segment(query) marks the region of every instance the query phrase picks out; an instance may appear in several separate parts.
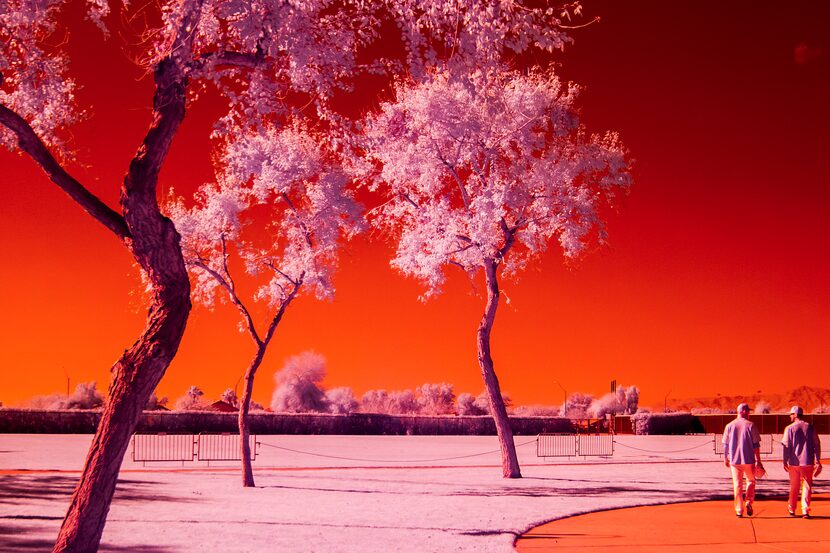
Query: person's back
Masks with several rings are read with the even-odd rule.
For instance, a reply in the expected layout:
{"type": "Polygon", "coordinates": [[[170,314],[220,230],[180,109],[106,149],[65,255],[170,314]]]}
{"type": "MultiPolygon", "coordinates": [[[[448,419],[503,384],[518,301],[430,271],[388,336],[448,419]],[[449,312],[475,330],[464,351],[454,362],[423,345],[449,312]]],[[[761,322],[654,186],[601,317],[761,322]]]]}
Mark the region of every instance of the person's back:
{"type": "Polygon", "coordinates": [[[739,417],[727,424],[724,431],[723,440],[725,454],[730,463],[736,465],[755,464],[755,459],[754,449],[760,446],[760,435],[752,422],[745,418],[739,417]]]}
{"type": "Polygon", "coordinates": [[[789,465],[796,466],[810,466],[815,464],[816,453],[815,443],[817,439],[813,426],[801,419],[797,419],[785,429],[784,436],[782,441],[784,445],[785,460],[789,465]]]}

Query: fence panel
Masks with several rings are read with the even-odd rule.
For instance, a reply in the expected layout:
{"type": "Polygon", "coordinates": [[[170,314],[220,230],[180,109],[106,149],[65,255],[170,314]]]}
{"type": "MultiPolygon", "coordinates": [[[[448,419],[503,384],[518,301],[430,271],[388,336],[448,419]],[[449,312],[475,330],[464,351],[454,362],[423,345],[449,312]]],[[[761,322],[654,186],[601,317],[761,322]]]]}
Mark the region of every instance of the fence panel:
{"type": "MultiPolygon", "coordinates": [[[[236,461],[241,460],[242,456],[239,434],[200,434],[198,437],[198,448],[197,458],[201,461],[236,461]]],[[[251,461],[256,460],[257,450],[256,435],[249,435],[249,443],[251,455],[251,461]]]]}
{"type": "Polygon", "coordinates": [[[575,434],[539,434],[537,438],[537,457],[575,457],[577,454],[577,438],[575,434]]]}
{"type": "Polygon", "coordinates": [[[614,443],[612,435],[584,435],[578,435],[578,451],[580,456],[612,456],[614,451],[614,443]]]}
{"type": "Polygon", "coordinates": [[[132,441],[132,460],[138,462],[183,461],[193,461],[194,455],[194,436],[190,434],[134,434],[132,441]]]}
{"type": "MultiPolygon", "coordinates": [[[[773,434],[761,434],[760,451],[761,454],[771,455],[773,451],[773,434]]],[[[724,447],[722,441],[722,434],[714,434],[714,451],[716,455],[724,455],[724,447]]]]}

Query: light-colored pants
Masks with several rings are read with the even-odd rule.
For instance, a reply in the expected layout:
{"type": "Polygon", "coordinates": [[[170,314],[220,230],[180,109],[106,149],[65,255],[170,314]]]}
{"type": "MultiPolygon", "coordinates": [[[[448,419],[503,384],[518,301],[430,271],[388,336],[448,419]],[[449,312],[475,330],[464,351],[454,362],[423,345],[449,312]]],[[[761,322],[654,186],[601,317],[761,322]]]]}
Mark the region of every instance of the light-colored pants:
{"type": "Polygon", "coordinates": [[[744,502],[750,505],[754,503],[756,481],[754,471],[754,464],[740,464],[736,465],[732,464],[730,467],[733,481],[734,503],[736,513],[742,515],[744,510],[744,502]],[[745,476],[746,480],[746,490],[744,495],[744,485],[743,480],[745,476]]]}
{"type": "Polygon", "coordinates": [[[789,510],[794,513],[798,502],[799,492],[799,488],[801,488],[801,496],[802,514],[809,514],[811,501],[813,473],[814,469],[814,465],[798,466],[790,465],[788,469],[790,483],[790,487],[788,505],[789,510]]]}

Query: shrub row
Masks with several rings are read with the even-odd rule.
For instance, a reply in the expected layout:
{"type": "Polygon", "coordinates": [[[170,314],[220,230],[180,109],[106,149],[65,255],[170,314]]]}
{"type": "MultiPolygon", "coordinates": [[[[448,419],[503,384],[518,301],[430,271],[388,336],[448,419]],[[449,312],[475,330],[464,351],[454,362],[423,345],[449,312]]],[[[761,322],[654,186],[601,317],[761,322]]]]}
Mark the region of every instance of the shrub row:
{"type": "MultiPolygon", "coordinates": [[[[356,435],[495,435],[495,424],[490,416],[430,416],[369,414],[359,413],[348,415],[251,413],[250,418],[251,431],[256,434],[333,434],[356,435]]],[[[100,410],[64,410],[50,411],[23,409],[0,409],[0,433],[93,434],[100,419],[100,410]]],[[[237,432],[237,415],[233,413],[221,413],[205,411],[189,411],[183,412],[145,411],[137,432],[191,433],[210,432],[237,432]]],[[[541,433],[565,433],[575,431],[570,419],[554,417],[510,417],[511,426],[515,435],[535,435],[541,433]]]]}

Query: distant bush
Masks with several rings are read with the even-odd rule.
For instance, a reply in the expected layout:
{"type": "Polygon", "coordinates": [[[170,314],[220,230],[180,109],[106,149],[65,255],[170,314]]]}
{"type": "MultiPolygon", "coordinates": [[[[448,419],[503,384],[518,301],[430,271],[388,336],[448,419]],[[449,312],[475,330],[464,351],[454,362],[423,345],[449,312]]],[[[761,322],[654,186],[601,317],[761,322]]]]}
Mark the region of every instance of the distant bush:
{"type": "Polygon", "coordinates": [[[232,388],[226,388],[220,396],[220,400],[235,408],[239,408],[239,402],[238,397],[236,391],[232,388]]]}
{"type": "Polygon", "coordinates": [[[817,414],[823,414],[830,413],[830,406],[828,405],[819,405],[812,410],[812,413],[817,414]]]}
{"type": "Polygon", "coordinates": [[[323,356],[315,352],[307,351],[291,357],[287,358],[283,366],[275,375],[277,386],[272,397],[271,407],[276,412],[292,413],[315,412],[327,412],[329,408],[329,402],[321,386],[326,373],[326,362],[323,356]]]}
{"type": "Polygon", "coordinates": [[[595,398],[590,394],[577,392],[571,394],[567,397],[565,402],[560,409],[560,412],[563,417],[575,419],[582,418],[590,418],[590,408],[595,398]]]}
{"type": "Polygon", "coordinates": [[[417,389],[418,403],[420,408],[419,413],[427,415],[438,415],[453,414],[455,410],[455,396],[452,385],[448,383],[443,383],[435,384],[425,383],[417,389]]]}
{"type": "Polygon", "coordinates": [[[555,417],[559,416],[560,409],[558,406],[540,405],[523,405],[516,407],[512,410],[511,415],[519,417],[555,417]]]}
{"type": "Polygon", "coordinates": [[[486,396],[483,393],[476,397],[469,393],[462,393],[457,397],[456,404],[456,412],[461,416],[481,416],[489,414],[489,407],[486,396]]]}
{"type": "Polygon", "coordinates": [[[166,406],[169,401],[165,395],[158,399],[157,394],[153,393],[148,400],[146,404],[144,409],[149,411],[166,409],[166,406]]]}
{"type": "Polygon", "coordinates": [[[690,413],[651,413],[641,412],[631,416],[632,426],[635,434],[640,435],[670,435],[685,434],[692,431],[693,421],[694,416],[690,413]]]}
{"type": "Polygon", "coordinates": [[[183,396],[179,397],[175,402],[175,409],[178,411],[183,411],[204,410],[209,406],[201,399],[204,393],[198,386],[190,386],[183,396]]]}
{"type": "Polygon", "coordinates": [[[771,413],[771,406],[769,402],[761,400],[757,402],[754,411],[755,414],[767,414],[771,413]]]}
{"type": "Polygon", "coordinates": [[[329,412],[335,414],[349,414],[357,410],[359,405],[354,396],[352,389],[348,387],[338,387],[326,391],[325,393],[329,406],[329,412]]]}
{"type": "Polygon", "coordinates": [[[92,381],[85,383],[79,383],[76,387],[74,393],[68,396],[61,394],[55,394],[33,397],[28,403],[29,407],[36,409],[52,410],[69,409],[95,409],[101,407],[104,399],[102,394],[96,388],[96,382],[92,381]]]}

